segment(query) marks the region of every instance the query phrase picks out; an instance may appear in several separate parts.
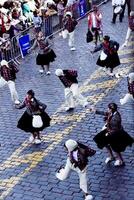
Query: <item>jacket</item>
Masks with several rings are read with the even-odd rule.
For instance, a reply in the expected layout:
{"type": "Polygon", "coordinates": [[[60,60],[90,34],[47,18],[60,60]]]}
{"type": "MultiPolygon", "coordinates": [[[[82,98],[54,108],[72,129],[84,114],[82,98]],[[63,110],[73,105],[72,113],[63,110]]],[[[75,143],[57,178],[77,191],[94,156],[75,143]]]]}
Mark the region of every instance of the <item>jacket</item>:
{"type": "Polygon", "coordinates": [[[7,81],[15,81],[16,77],[16,74],[19,70],[16,65],[12,64],[9,64],[7,68],[7,66],[1,66],[0,71],[1,76],[7,81]]]}
{"type": "Polygon", "coordinates": [[[92,149],[81,143],[77,142],[78,143],[78,147],[73,151],[72,151],[70,155],[69,155],[71,163],[75,166],[73,167],[78,167],[81,171],[85,169],[88,163],[88,159],[89,155],[90,157],[94,155],[96,152],[96,151],[92,149]],[[74,158],[73,153],[76,152],[77,154],[77,161],[76,158],[74,158]]]}
{"type": "Polygon", "coordinates": [[[18,107],[16,108],[21,109],[25,107],[26,107],[26,111],[29,115],[38,114],[38,112],[44,112],[47,106],[35,98],[33,98],[29,101],[26,97],[22,104],[18,107]]]}
{"type": "Polygon", "coordinates": [[[78,83],[77,76],[77,71],[75,70],[63,70],[64,75],[63,76],[59,76],[59,78],[65,87],[71,87],[72,84],[75,83],[77,84],[78,83]]]}
{"type": "Polygon", "coordinates": [[[104,117],[104,121],[106,121],[106,125],[107,131],[111,133],[119,131],[123,129],[121,122],[121,116],[119,112],[118,111],[111,114],[111,113],[100,111],[97,110],[96,113],[97,114],[106,116],[104,117]]]}
{"type": "Polygon", "coordinates": [[[109,44],[107,47],[104,43],[102,43],[95,48],[93,52],[97,52],[98,51],[103,50],[106,55],[110,55],[116,53],[117,53],[117,52],[119,48],[119,43],[115,41],[111,40],[110,39],[109,44]]]}

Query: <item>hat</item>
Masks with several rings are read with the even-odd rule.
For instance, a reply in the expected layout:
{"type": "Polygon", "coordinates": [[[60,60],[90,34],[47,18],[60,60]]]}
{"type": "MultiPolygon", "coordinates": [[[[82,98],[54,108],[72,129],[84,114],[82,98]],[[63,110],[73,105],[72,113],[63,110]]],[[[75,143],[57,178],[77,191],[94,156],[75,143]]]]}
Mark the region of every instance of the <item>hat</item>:
{"type": "Polygon", "coordinates": [[[117,104],[113,103],[109,103],[111,104],[108,104],[108,108],[112,110],[113,111],[117,111],[117,104]]]}
{"type": "Polygon", "coordinates": [[[8,62],[6,60],[2,60],[0,64],[2,66],[7,66],[8,68],[8,62]]]}
{"type": "Polygon", "coordinates": [[[64,74],[63,75],[63,70],[61,69],[56,69],[55,73],[57,77],[58,76],[63,76],[64,74]]]}
{"type": "Polygon", "coordinates": [[[109,41],[110,39],[111,38],[107,35],[106,34],[103,38],[104,40],[109,41]]]}
{"type": "Polygon", "coordinates": [[[72,13],[69,11],[67,12],[66,12],[65,16],[70,15],[68,16],[72,17],[72,13]]]}
{"type": "Polygon", "coordinates": [[[27,93],[27,94],[32,96],[33,98],[35,94],[33,90],[29,90],[27,93]]]}
{"type": "Polygon", "coordinates": [[[130,73],[128,76],[130,80],[130,82],[133,82],[134,80],[134,73],[130,73]]]}
{"type": "Polygon", "coordinates": [[[130,16],[134,16],[134,11],[131,11],[130,14],[130,16]]]}
{"type": "Polygon", "coordinates": [[[78,143],[74,140],[70,139],[66,141],[65,144],[65,145],[69,152],[73,151],[78,145],[78,143]]]}

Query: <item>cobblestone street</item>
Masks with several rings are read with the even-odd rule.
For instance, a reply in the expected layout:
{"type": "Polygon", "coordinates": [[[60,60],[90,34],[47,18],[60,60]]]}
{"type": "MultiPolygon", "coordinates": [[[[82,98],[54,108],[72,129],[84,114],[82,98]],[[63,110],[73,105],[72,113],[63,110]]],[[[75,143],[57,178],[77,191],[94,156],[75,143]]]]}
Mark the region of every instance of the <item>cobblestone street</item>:
{"type": "MultiPolygon", "coordinates": [[[[68,69],[78,69],[79,81],[82,94],[87,97],[90,105],[94,106],[100,110],[106,110],[108,103],[113,102],[117,103],[123,120],[122,124],[124,128],[130,135],[134,137],[134,103],[128,103],[122,106],[119,101],[127,92],[127,77],[123,77],[131,71],[134,71],[134,38],[132,38],[127,47],[119,51],[121,61],[121,65],[114,70],[121,73],[120,79],[110,77],[101,69],[96,64],[99,53],[91,55],[90,50],[93,50],[93,44],[86,44],[87,21],[87,17],[79,21],[76,31],[76,51],[71,52],[67,44],[67,41],[57,35],[54,37],[54,49],[57,56],[56,61],[51,64],[51,76],[39,75],[39,69],[36,65],[36,56],[38,51],[36,49],[29,55],[22,60],[16,83],[17,90],[22,101],[25,96],[27,91],[32,88],[35,91],[36,97],[47,105],[47,111],[51,116],[52,119],[50,128],[45,129],[42,135],[43,141],[40,145],[32,145],[28,143],[29,134],[27,134],[16,127],[18,120],[24,111],[15,109],[11,101],[9,90],[7,87],[0,89],[0,121],[1,133],[0,141],[1,145],[0,150],[0,200],[84,200],[83,195],[79,188],[79,181],[76,173],[72,173],[68,179],[62,182],[57,179],[55,174],[61,165],[65,165],[66,159],[66,153],[63,147],[66,140],[70,138],[77,140],[92,147],[97,151],[95,156],[89,159],[88,174],[89,191],[93,196],[95,200],[134,200],[134,147],[128,147],[123,155],[126,165],[121,168],[115,168],[112,163],[106,167],[105,162],[107,155],[106,151],[98,149],[92,138],[101,130],[104,123],[103,118],[90,112],[90,106],[86,108],[79,106],[73,112],[69,113],[64,111],[64,95],[63,86],[59,80],[55,75],[55,69],[59,68],[68,69]]],[[[103,29],[105,35],[110,35],[111,39],[118,41],[122,45],[125,39],[128,25],[127,12],[121,24],[117,19],[117,24],[111,24],[112,14],[112,10],[111,1],[99,7],[103,14],[103,29]]]]}

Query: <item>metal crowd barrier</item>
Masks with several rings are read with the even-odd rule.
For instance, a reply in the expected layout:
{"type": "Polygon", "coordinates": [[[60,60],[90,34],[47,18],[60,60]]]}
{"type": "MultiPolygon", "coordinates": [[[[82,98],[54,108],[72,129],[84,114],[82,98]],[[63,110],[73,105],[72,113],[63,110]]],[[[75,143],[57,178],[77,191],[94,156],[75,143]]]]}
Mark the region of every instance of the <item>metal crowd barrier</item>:
{"type": "MultiPolygon", "coordinates": [[[[11,39],[5,42],[0,45],[0,60],[6,60],[9,62],[13,60],[18,62],[18,60],[17,59],[22,56],[19,44],[19,38],[23,36],[24,35],[28,34],[30,38],[30,45],[32,45],[35,39],[35,35],[34,26],[30,26],[30,27],[23,31],[22,31],[11,39]],[[7,42],[9,43],[8,47],[6,49],[5,47],[7,42]]],[[[74,17],[78,20],[86,16],[90,11],[92,7],[92,5],[97,4],[98,6],[106,2],[106,0],[90,0],[89,2],[86,0],[80,0],[79,3],[76,3],[66,8],[66,11],[70,11],[72,12],[74,17]],[[85,2],[85,4],[82,8],[83,2],[85,2]]],[[[42,30],[45,34],[46,36],[51,37],[56,34],[60,31],[59,26],[59,19],[58,15],[54,15],[47,18],[43,18],[43,23],[42,30]]]]}

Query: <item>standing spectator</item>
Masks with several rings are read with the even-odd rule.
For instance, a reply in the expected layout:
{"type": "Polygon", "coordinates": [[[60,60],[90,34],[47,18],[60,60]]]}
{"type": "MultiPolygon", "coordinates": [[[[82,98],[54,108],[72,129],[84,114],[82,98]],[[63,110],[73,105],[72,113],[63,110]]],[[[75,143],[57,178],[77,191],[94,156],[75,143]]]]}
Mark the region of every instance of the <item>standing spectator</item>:
{"type": "Polygon", "coordinates": [[[29,139],[29,141],[30,143],[34,142],[35,144],[39,144],[41,143],[41,139],[40,132],[41,131],[45,128],[51,125],[50,124],[51,119],[45,111],[45,110],[47,106],[35,98],[35,95],[33,90],[29,90],[27,93],[27,95],[24,101],[21,105],[16,107],[17,109],[21,109],[25,107],[26,107],[26,110],[21,117],[18,122],[17,127],[26,132],[30,132],[32,134],[29,139]]]}
{"type": "Polygon", "coordinates": [[[38,15],[37,11],[34,11],[33,14],[34,15],[33,18],[33,22],[36,34],[37,32],[38,34],[41,30],[42,20],[40,16],[38,15]]]}
{"type": "Polygon", "coordinates": [[[3,37],[3,35],[6,31],[5,24],[4,16],[0,10],[0,37],[3,37]]]}
{"type": "Polygon", "coordinates": [[[75,105],[75,103],[78,103],[84,107],[86,107],[88,104],[87,99],[81,95],[78,87],[77,72],[76,70],[66,70],[58,69],[55,71],[56,77],[57,75],[65,87],[64,91],[65,97],[66,111],[70,111],[74,109],[75,105]]]}
{"type": "Polygon", "coordinates": [[[24,0],[23,4],[22,5],[22,10],[24,15],[27,19],[28,23],[31,25],[33,18],[33,14],[30,9],[28,2],[28,0],[24,0]]]}
{"type": "Polygon", "coordinates": [[[72,51],[76,50],[74,43],[74,38],[75,30],[77,23],[77,21],[72,17],[72,13],[70,12],[66,12],[65,17],[63,20],[63,25],[64,29],[63,34],[63,38],[67,38],[67,36],[69,37],[68,41],[68,45],[69,45],[71,51],[72,51]]]}
{"type": "Polygon", "coordinates": [[[127,78],[128,80],[128,93],[123,97],[125,98],[120,99],[121,106],[122,105],[123,105],[130,101],[134,101],[134,73],[130,73],[127,78]]]}
{"type": "Polygon", "coordinates": [[[75,141],[75,140],[70,139],[66,141],[64,145],[68,152],[68,156],[67,158],[66,165],[65,167],[60,169],[58,173],[56,173],[56,176],[58,179],[63,181],[64,180],[68,177],[71,170],[77,172],[79,179],[80,189],[84,192],[85,196],[85,200],[92,200],[93,198],[93,196],[88,194],[87,178],[87,174],[86,176],[87,171],[88,159],[89,156],[93,156],[95,153],[95,151],[91,149],[90,149],[85,145],[81,143],[75,141]]]}
{"type": "Polygon", "coordinates": [[[53,15],[57,14],[56,8],[55,4],[49,3],[47,3],[47,8],[46,9],[44,22],[45,26],[45,33],[46,37],[51,35],[51,37],[48,38],[50,38],[54,37],[52,35],[53,31],[53,15]]]}
{"type": "Polygon", "coordinates": [[[125,0],[112,0],[113,12],[113,16],[112,23],[115,24],[117,16],[118,14],[119,16],[119,21],[122,22],[123,18],[123,14],[122,10],[123,12],[123,7],[125,3],[125,0]]]}
{"type": "Polygon", "coordinates": [[[114,75],[113,70],[116,66],[120,65],[120,62],[118,54],[119,44],[118,42],[111,40],[110,41],[110,37],[106,35],[105,37],[104,35],[103,42],[94,49],[95,50],[90,52],[92,53],[102,50],[101,54],[98,59],[96,64],[104,68],[105,71],[108,67],[110,70],[110,71],[109,75],[112,76],[114,75]]]}
{"type": "MultiPolygon", "coordinates": [[[[62,0],[60,0],[57,5],[57,9],[59,18],[59,26],[60,30],[63,28],[63,23],[64,11],[65,7],[64,6],[64,1],[62,0]]],[[[62,33],[60,32],[59,35],[62,36],[62,33]]]]}
{"type": "Polygon", "coordinates": [[[106,112],[96,110],[95,113],[98,114],[103,115],[105,116],[104,120],[106,121],[105,128],[103,128],[103,130],[94,137],[94,141],[95,141],[98,147],[98,148],[103,149],[105,146],[109,154],[109,156],[105,161],[106,164],[110,163],[111,161],[115,160],[113,153],[114,151],[117,157],[114,165],[115,166],[122,166],[125,164],[121,154],[121,152],[124,152],[127,146],[131,146],[132,145],[134,141],[132,137],[128,135],[128,133],[124,131],[124,130],[121,123],[121,116],[119,112],[118,113],[117,105],[114,103],[110,103],[108,106],[108,111],[106,112]]]}
{"type": "Polygon", "coordinates": [[[134,11],[132,11],[131,10],[130,15],[128,18],[129,23],[127,32],[125,42],[123,45],[123,47],[126,47],[127,46],[131,35],[134,30],[134,11]]]}
{"type": "Polygon", "coordinates": [[[102,15],[98,9],[97,6],[94,5],[93,8],[93,10],[90,14],[89,12],[88,19],[88,28],[93,35],[95,39],[95,44],[96,46],[99,39],[100,39],[100,35],[102,32],[102,24],[101,19],[102,21],[102,15]]]}
{"type": "Polygon", "coordinates": [[[0,72],[1,76],[0,81],[0,87],[3,87],[4,85],[8,85],[11,95],[11,98],[15,105],[21,104],[20,103],[17,91],[16,90],[15,84],[16,74],[19,70],[18,69],[13,63],[9,64],[8,63],[6,60],[2,60],[0,64],[1,68],[0,66],[0,72]]]}
{"type": "Polygon", "coordinates": [[[37,65],[41,65],[42,69],[41,68],[40,73],[44,73],[44,69],[45,70],[47,75],[50,75],[51,74],[50,69],[50,62],[53,62],[55,60],[56,56],[56,55],[52,49],[51,48],[52,44],[50,43],[50,39],[49,41],[46,37],[45,38],[42,32],[39,32],[37,36],[37,38],[34,43],[30,50],[33,50],[31,49],[35,48],[36,44],[38,45],[40,49],[39,48],[39,52],[36,59],[36,63],[37,65]]]}

